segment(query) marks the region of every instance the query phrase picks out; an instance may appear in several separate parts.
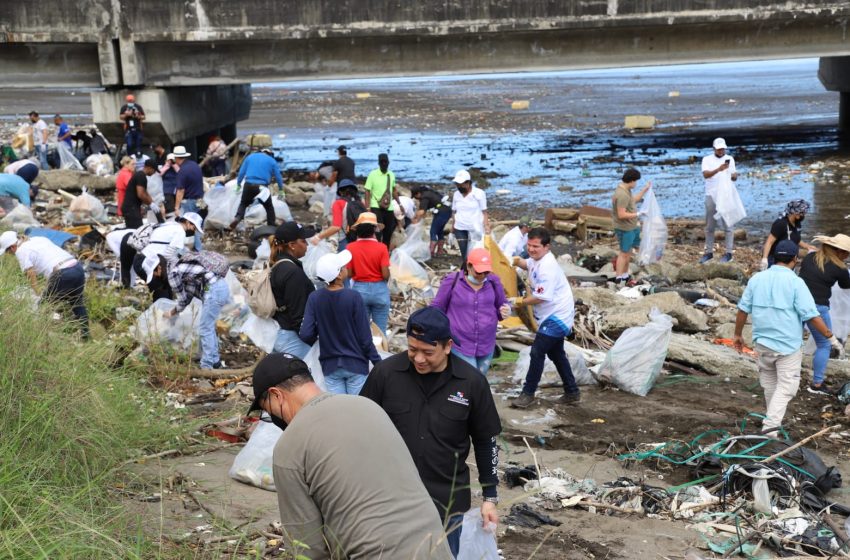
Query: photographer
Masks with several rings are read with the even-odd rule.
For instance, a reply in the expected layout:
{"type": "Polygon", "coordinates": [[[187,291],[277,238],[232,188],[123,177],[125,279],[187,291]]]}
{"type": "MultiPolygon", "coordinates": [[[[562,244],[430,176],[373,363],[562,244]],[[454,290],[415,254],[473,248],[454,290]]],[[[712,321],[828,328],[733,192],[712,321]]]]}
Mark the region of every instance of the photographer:
{"type": "Polygon", "coordinates": [[[125,140],[128,155],[140,155],[142,146],[143,136],[142,129],[145,116],[143,108],[139,105],[135,103],[135,98],[132,94],[126,95],[126,104],[121,107],[119,118],[124,122],[125,140]]]}

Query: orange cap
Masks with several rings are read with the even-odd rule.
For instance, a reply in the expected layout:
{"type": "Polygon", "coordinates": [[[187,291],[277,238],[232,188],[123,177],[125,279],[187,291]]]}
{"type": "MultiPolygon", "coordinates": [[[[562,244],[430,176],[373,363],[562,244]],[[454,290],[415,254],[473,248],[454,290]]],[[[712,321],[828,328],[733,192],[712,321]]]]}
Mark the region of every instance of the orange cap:
{"type": "Polygon", "coordinates": [[[469,252],[467,259],[467,262],[472,265],[474,270],[478,273],[488,272],[492,272],[492,258],[488,250],[484,248],[476,248],[469,252]]]}

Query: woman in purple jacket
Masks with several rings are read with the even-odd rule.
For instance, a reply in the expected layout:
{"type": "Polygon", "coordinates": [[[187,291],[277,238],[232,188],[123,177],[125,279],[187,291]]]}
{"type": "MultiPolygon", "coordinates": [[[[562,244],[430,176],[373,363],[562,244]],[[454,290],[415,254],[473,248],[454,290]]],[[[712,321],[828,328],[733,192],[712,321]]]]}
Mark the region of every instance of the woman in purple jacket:
{"type": "Polygon", "coordinates": [[[431,304],[445,312],[449,319],[454,342],[451,352],[477,368],[485,376],[489,368],[494,354],[498,322],[510,315],[510,310],[503,287],[498,277],[492,273],[492,259],[490,254],[484,247],[470,251],[467,257],[466,269],[446,276],[442,282],[437,294],[431,304]]]}

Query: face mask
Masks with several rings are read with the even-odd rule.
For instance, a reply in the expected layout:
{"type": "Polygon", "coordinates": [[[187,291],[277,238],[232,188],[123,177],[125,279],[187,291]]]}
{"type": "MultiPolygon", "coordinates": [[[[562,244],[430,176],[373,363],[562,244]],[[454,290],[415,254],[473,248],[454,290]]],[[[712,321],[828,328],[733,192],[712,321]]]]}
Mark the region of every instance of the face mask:
{"type": "Polygon", "coordinates": [[[805,217],[806,216],[800,216],[796,221],[798,225],[802,223],[804,221],[805,217]]]}
{"type": "Polygon", "coordinates": [[[459,189],[457,190],[463,194],[465,194],[469,192],[469,189],[466,187],[462,185],[459,185],[457,188],[459,189]]]}
{"type": "Polygon", "coordinates": [[[482,281],[478,281],[473,275],[468,273],[467,275],[467,279],[471,284],[475,285],[479,285],[483,283],[483,279],[482,281]]]}
{"type": "Polygon", "coordinates": [[[286,422],[279,418],[275,416],[270,414],[271,422],[276,426],[282,430],[286,429],[288,425],[286,422]]]}

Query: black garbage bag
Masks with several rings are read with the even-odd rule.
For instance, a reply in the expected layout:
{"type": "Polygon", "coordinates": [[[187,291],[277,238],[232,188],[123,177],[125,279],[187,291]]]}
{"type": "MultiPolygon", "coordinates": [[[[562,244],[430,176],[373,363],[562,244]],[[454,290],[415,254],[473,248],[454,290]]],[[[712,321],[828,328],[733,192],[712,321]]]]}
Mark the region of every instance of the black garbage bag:
{"type": "Polygon", "coordinates": [[[514,466],[506,468],[504,474],[504,480],[508,487],[511,488],[518,486],[524,486],[525,483],[529,481],[538,479],[538,476],[535,465],[528,465],[524,467],[514,466]]]}
{"type": "Polygon", "coordinates": [[[529,528],[535,528],[543,525],[560,526],[562,523],[541,512],[534,509],[526,503],[519,503],[511,506],[510,513],[503,519],[506,524],[529,528]]]}

